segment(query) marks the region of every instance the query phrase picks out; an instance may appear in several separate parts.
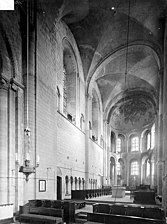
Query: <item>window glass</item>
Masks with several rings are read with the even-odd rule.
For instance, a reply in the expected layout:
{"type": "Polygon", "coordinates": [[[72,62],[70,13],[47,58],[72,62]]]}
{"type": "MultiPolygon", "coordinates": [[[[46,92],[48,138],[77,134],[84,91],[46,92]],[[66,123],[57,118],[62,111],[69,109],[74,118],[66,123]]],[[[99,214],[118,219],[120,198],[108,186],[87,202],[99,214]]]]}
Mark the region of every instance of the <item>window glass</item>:
{"type": "Polygon", "coordinates": [[[149,132],[147,135],[147,150],[149,150],[151,145],[150,138],[151,140],[151,136],[149,132]]]}
{"type": "Polygon", "coordinates": [[[119,162],[117,165],[117,175],[121,175],[120,174],[121,167],[119,162]]]}
{"type": "Polygon", "coordinates": [[[155,146],[155,123],[152,127],[151,132],[151,148],[152,150],[155,146]]]}
{"type": "Polygon", "coordinates": [[[131,175],[138,175],[139,173],[139,166],[137,161],[133,161],[131,164],[131,175]]]}
{"type": "Polygon", "coordinates": [[[137,137],[133,137],[131,140],[131,151],[139,151],[139,138],[137,137]]]}
{"type": "Polygon", "coordinates": [[[150,175],[150,164],[148,159],[146,162],[146,177],[150,175]]]}
{"type": "Polygon", "coordinates": [[[121,152],[121,144],[122,146],[121,142],[122,143],[120,138],[119,137],[116,141],[116,150],[117,152],[121,152]]]}

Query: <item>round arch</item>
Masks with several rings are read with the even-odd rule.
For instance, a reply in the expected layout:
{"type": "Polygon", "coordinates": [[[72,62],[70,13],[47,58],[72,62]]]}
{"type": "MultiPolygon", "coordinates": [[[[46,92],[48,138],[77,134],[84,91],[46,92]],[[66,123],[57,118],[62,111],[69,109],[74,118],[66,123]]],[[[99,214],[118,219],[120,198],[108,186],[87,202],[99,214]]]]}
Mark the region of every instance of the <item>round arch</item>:
{"type": "Polygon", "coordinates": [[[110,183],[112,185],[110,186],[115,185],[116,181],[116,161],[115,157],[111,156],[110,159],[110,183]]]}
{"type": "MultiPolygon", "coordinates": [[[[125,53],[127,46],[128,45],[124,45],[120,47],[119,47],[105,57],[104,58],[103,60],[98,63],[88,76],[86,81],[87,85],[87,89],[86,91],[88,94],[90,85],[92,79],[96,79],[96,77],[98,73],[103,67],[104,66],[108,63],[113,60],[120,55],[125,53]]],[[[130,42],[128,47],[129,51],[135,47],[135,48],[137,47],[142,49],[148,49],[154,56],[160,71],[163,65],[162,58],[162,54],[161,50],[158,46],[154,44],[150,44],[149,42],[145,41],[133,41],[131,44],[130,42]]]]}
{"type": "Polygon", "coordinates": [[[63,111],[67,116],[69,119],[75,123],[76,119],[77,107],[77,85],[78,67],[76,57],[71,45],[66,38],[64,39],[63,40],[63,65],[64,69],[63,74],[63,111]]]}

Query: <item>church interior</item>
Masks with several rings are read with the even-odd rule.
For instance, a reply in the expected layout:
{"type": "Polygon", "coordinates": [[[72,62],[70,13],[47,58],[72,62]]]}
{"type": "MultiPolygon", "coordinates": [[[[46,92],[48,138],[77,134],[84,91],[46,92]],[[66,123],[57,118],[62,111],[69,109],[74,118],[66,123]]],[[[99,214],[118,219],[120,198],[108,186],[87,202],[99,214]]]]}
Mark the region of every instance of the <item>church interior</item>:
{"type": "Polygon", "coordinates": [[[166,26],[167,0],[23,0],[15,0],[14,10],[0,10],[0,158],[0,217],[0,223],[9,217],[3,217],[4,211],[12,209],[12,214],[18,214],[21,208],[30,201],[37,200],[69,200],[72,196],[72,192],[86,192],[86,190],[105,190],[124,189],[129,192],[140,190],[148,193],[153,192],[155,197],[161,199],[159,205],[167,217],[167,72],[166,68],[167,60],[166,44],[167,30],[166,26]]]}

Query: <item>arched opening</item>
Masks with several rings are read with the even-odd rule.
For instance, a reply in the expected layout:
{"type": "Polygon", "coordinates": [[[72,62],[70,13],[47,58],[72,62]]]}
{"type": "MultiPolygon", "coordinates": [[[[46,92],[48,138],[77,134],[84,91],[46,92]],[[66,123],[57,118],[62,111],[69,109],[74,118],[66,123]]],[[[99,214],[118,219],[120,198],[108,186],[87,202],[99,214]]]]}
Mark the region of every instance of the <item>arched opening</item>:
{"type": "Polygon", "coordinates": [[[142,143],[141,141],[142,145],[141,151],[144,152],[150,149],[151,149],[151,131],[147,129],[146,131],[145,129],[141,136],[141,137],[142,143]]]}
{"type": "Polygon", "coordinates": [[[123,159],[120,158],[118,161],[119,167],[119,173],[117,175],[117,184],[122,186],[125,182],[125,165],[123,159]]]}
{"type": "Polygon", "coordinates": [[[111,152],[115,153],[116,151],[116,136],[114,132],[112,130],[111,133],[111,152]]]}
{"type": "Polygon", "coordinates": [[[69,188],[68,190],[69,184],[69,178],[66,174],[65,179],[66,189],[65,194],[68,194],[69,192],[69,188]]]}
{"type": "Polygon", "coordinates": [[[74,123],[75,123],[76,119],[76,111],[77,103],[76,99],[77,95],[76,96],[77,90],[77,64],[74,53],[71,46],[67,40],[64,40],[63,62],[64,69],[63,74],[63,110],[64,114],[68,117],[68,119],[74,123]]]}
{"type": "Polygon", "coordinates": [[[60,91],[58,87],[57,88],[57,110],[60,111],[60,91]]]}
{"type": "Polygon", "coordinates": [[[119,153],[121,152],[122,144],[121,138],[119,136],[116,140],[116,152],[119,153]]]}
{"type": "Polygon", "coordinates": [[[89,123],[89,137],[92,138],[92,126],[90,120],[89,123]]]}
{"type": "Polygon", "coordinates": [[[142,158],[142,162],[141,166],[142,164],[142,169],[141,169],[142,171],[142,175],[141,173],[142,177],[142,184],[145,185],[150,185],[150,173],[151,169],[150,171],[151,167],[150,164],[150,160],[148,156],[149,155],[145,156],[142,158]]]}
{"type": "Polygon", "coordinates": [[[85,181],[83,177],[82,179],[82,188],[84,191],[85,187],[85,181]]]}
{"type": "Polygon", "coordinates": [[[75,177],[75,190],[77,190],[77,181],[78,183],[77,177],[75,177]]]}
{"type": "Polygon", "coordinates": [[[78,180],[79,184],[79,190],[81,190],[81,180],[80,176],[78,180]]]}
{"type": "Polygon", "coordinates": [[[73,177],[71,175],[70,179],[71,187],[71,192],[73,189],[73,177]]]}
{"type": "Polygon", "coordinates": [[[62,198],[62,173],[60,168],[58,166],[57,169],[57,200],[61,200],[62,198]]]}
{"type": "Polygon", "coordinates": [[[154,123],[151,129],[151,149],[154,149],[155,145],[155,125],[154,123]]]}
{"type": "Polygon", "coordinates": [[[110,180],[111,186],[115,185],[116,170],[116,164],[115,159],[116,158],[112,157],[110,159],[110,180]]]}
{"type": "Polygon", "coordinates": [[[92,106],[92,138],[94,141],[98,141],[98,129],[99,123],[98,125],[99,119],[98,120],[99,115],[99,110],[98,99],[95,93],[93,91],[92,106]]]}
{"type": "Polygon", "coordinates": [[[147,132],[146,139],[146,150],[149,150],[151,147],[151,133],[149,132],[147,132]]]}
{"type": "Polygon", "coordinates": [[[80,128],[83,132],[85,127],[84,125],[85,119],[84,120],[84,116],[85,115],[81,114],[80,121],[80,128]]]}

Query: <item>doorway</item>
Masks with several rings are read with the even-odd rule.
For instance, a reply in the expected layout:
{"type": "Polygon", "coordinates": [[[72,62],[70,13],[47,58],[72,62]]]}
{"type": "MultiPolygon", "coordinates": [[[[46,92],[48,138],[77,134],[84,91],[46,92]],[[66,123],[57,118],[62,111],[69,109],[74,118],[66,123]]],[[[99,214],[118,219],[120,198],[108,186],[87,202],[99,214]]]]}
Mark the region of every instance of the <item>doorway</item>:
{"type": "Polygon", "coordinates": [[[62,200],[62,178],[59,176],[57,176],[57,200],[62,200]]]}

